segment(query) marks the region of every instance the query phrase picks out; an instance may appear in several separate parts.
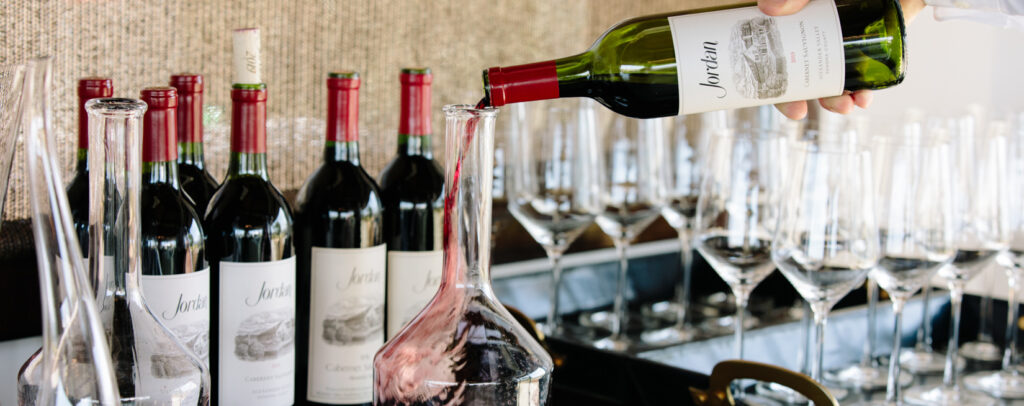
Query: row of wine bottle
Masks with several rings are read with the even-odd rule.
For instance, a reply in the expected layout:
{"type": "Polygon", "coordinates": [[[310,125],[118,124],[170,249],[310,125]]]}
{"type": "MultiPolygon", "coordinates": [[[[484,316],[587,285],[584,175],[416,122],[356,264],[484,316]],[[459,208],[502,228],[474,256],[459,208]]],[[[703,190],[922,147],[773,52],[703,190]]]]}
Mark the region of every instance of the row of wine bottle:
{"type": "MultiPolygon", "coordinates": [[[[433,296],[440,282],[442,262],[441,239],[443,175],[431,152],[431,74],[428,68],[401,70],[401,108],[398,155],[380,175],[380,187],[360,165],[358,131],[358,94],[361,80],[355,72],[330,73],[327,78],[327,122],[324,161],[301,188],[294,211],[270,181],[267,167],[265,125],[267,92],[264,84],[235,84],[232,89],[231,154],[227,175],[220,186],[204,167],[202,128],[203,76],[191,74],[172,75],[169,87],[146,87],[139,97],[149,105],[143,119],[142,232],[142,290],[150,310],[195,354],[210,365],[215,404],[370,404],[372,396],[373,356],[387,338],[396,334],[433,296]]],[[[79,80],[79,145],[76,172],[67,190],[83,253],[88,242],[88,149],[86,101],[114,94],[110,78],[86,78],[79,80]]]]}

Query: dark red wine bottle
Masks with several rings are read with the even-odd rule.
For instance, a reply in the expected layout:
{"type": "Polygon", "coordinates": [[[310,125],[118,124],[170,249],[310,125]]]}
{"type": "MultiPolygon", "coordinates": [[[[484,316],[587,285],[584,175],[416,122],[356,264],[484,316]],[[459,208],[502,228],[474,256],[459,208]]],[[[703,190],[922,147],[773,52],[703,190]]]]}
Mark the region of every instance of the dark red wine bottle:
{"type": "Polygon", "coordinates": [[[258,32],[255,28],[235,31],[235,83],[231,91],[232,104],[229,167],[223,183],[212,198],[204,220],[204,228],[207,234],[207,256],[211,266],[211,377],[214,390],[211,404],[234,405],[290,405],[294,403],[295,335],[295,261],[292,250],[293,224],[291,210],[283,196],[271,183],[267,165],[266,134],[266,86],[260,82],[258,32]]]}
{"type": "Polygon", "coordinates": [[[382,235],[383,210],[378,187],[360,164],[358,142],[358,91],[361,81],[355,72],[330,73],[327,79],[327,125],[323,164],[310,176],[299,191],[295,215],[299,297],[296,347],[298,360],[296,391],[302,405],[370,405],[372,401],[373,356],[384,343],[384,315],[386,250],[382,235]]]}
{"type": "Polygon", "coordinates": [[[397,156],[386,167],[379,178],[384,209],[384,236],[388,252],[387,275],[386,328],[388,338],[392,337],[426,305],[436,292],[440,282],[442,267],[442,227],[444,194],[443,190],[444,178],[441,168],[433,159],[431,147],[431,74],[428,68],[406,69],[401,70],[401,114],[399,123],[397,156]]]}
{"type": "Polygon", "coordinates": [[[205,258],[203,233],[200,219],[192,203],[179,186],[177,155],[176,111],[178,107],[176,89],[169,87],[155,87],[142,90],[140,98],[149,106],[143,118],[141,205],[142,264],[140,281],[145,301],[154,314],[184,345],[195,353],[203,362],[208,363],[209,349],[209,293],[210,275],[205,258]]]}
{"type": "Polygon", "coordinates": [[[178,156],[178,175],[181,187],[194,203],[196,210],[201,216],[205,215],[209,201],[218,186],[218,181],[205,169],[203,142],[203,96],[204,84],[202,75],[194,74],[177,74],[170,77],[170,85],[176,89],[178,93],[177,124],[178,156]]]}
{"type": "Polygon", "coordinates": [[[88,115],[85,110],[85,103],[90,99],[111,97],[113,93],[112,79],[97,77],[89,77],[78,80],[78,138],[77,159],[75,173],[66,188],[70,210],[75,230],[82,252],[87,254],[89,213],[88,206],[88,145],[88,115]]]}

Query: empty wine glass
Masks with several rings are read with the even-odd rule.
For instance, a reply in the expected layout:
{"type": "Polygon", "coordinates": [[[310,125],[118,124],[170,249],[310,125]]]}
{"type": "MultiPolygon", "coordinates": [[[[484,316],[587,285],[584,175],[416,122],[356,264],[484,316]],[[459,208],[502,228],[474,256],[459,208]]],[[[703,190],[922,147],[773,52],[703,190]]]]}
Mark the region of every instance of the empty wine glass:
{"type": "Polygon", "coordinates": [[[596,341],[594,345],[599,348],[623,351],[629,348],[631,343],[626,336],[626,328],[628,313],[626,293],[628,286],[628,260],[627,251],[630,243],[638,234],[655,220],[666,203],[667,195],[664,172],[665,166],[665,140],[661,119],[639,120],[616,115],[601,138],[602,154],[598,159],[597,176],[600,187],[600,210],[597,215],[596,222],[604,232],[611,237],[615,245],[620,262],[611,323],[611,336],[596,341]]]}
{"type": "Polygon", "coordinates": [[[667,136],[667,183],[668,203],[664,206],[661,215],[677,233],[680,245],[682,273],[676,286],[674,301],[656,303],[647,311],[653,315],[674,313],[663,318],[674,320],[674,325],[642,333],[641,340],[646,343],[658,345],[665,345],[687,341],[694,337],[694,330],[689,327],[687,321],[687,314],[690,304],[690,286],[693,256],[692,235],[692,224],[696,214],[696,208],[699,195],[703,156],[707,146],[708,133],[714,129],[718,123],[725,124],[723,111],[674,118],[667,136]]]}
{"type": "Polygon", "coordinates": [[[771,243],[777,219],[777,201],[781,179],[780,140],[774,132],[751,129],[742,131],[720,130],[710,136],[706,165],[698,202],[694,231],[697,250],[730,287],[736,300],[737,313],[734,328],[736,358],[743,359],[743,346],[744,316],[751,291],[774,270],[770,257],[771,243]]]}
{"type": "Polygon", "coordinates": [[[937,270],[950,262],[954,256],[951,187],[951,167],[948,144],[944,138],[896,137],[876,137],[873,141],[872,158],[875,164],[876,186],[873,198],[878,222],[881,260],[869,274],[887,291],[892,302],[894,318],[893,346],[890,358],[885,400],[861,403],[865,405],[901,405],[900,389],[903,385],[899,359],[902,339],[902,311],[906,302],[923,286],[928,283],[937,270]]]}
{"type": "Polygon", "coordinates": [[[951,298],[951,325],[943,381],[940,385],[913,388],[907,391],[905,398],[908,403],[922,405],[951,405],[968,406],[993,404],[992,400],[986,396],[962,390],[955,362],[959,357],[959,344],[958,335],[960,324],[963,293],[966,283],[987,266],[990,261],[1006,248],[1008,238],[1005,220],[1005,205],[1001,202],[1007,192],[1003,186],[1005,173],[1005,159],[1001,153],[1005,151],[1005,139],[1001,137],[990,137],[973,133],[973,117],[965,116],[954,120],[951,130],[953,181],[954,244],[957,251],[951,264],[941,268],[937,273],[947,282],[951,298]]]}
{"type": "Polygon", "coordinates": [[[780,204],[780,214],[771,249],[771,259],[803,298],[808,301],[814,314],[815,330],[815,349],[811,369],[811,378],[820,382],[822,375],[825,326],[830,309],[844,296],[863,282],[868,272],[878,261],[878,232],[872,205],[864,203],[864,197],[871,193],[871,170],[866,153],[853,148],[833,148],[810,144],[797,143],[793,145],[790,156],[795,161],[784,197],[780,204]]]}
{"type": "Polygon", "coordinates": [[[551,305],[544,326],[547,334],[560,334],[559,294],[561,285],[561,265],[559,260],[567,248],[591,223],[599,207],[597,177],[598,146],[593,121],[593,109],[575,100],[570,105],[560,101],[550,106],[543,115],[542,134],[533,134],[529,130],[506,134],[507,167],[510,173],[506,174],[508,205],[509,211],[545,250],[552,266],[552,278],[551,305]]]}
{"type": "MultiPolygon", "coordinates": [[[[981,391],[998,398],[1009,399],[1024,399],[1024,376],[1017,368],[1017,355],[1016,346],[1018,329],[1016,323],[1019,317],[1019,304],[1017,294],[1024,268],[1024,125],[1014,134],[1008,136],[1007,163],[1008,168],[1006,188],[1008,223],[1010,236],[1009,249],[1005,256],[1008,261],[999,261],[1006,271],[1008,287],[1008,309],[1005,348],[1003,354],[1001,370],[975,373],[964,378],[964,385],[971,389],[981,391]]],[[[993,122],[990,126],[990,132],[997,136],[1001,133],[1007,133],[1008,127],[1005,123],[993,122]]],[[[1024,114],[1020,118],[1024,124],[1024,114]]]]}

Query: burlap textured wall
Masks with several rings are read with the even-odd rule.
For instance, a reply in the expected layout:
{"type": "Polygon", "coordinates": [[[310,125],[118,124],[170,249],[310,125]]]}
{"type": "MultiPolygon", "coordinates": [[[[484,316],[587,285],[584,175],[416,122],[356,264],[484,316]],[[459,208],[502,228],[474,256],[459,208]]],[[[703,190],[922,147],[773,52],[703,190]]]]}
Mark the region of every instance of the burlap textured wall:
{"type": "MultiPolygon", "coordinates": [[[[500,0],[496,1],[452,0],[415,1],[407,0],[272,1],[210,0],[184,2],[105,0],[5,0],[0,7],[0,64],[21,61],[33,56],[52,55],[55,59],[54,111],[56,127],[62,140],[59,154],[69,175],[73,167],[76,123],[76,79],[89,74],[113,77],[116,96],[137,97],[143,86],[166,85],[169,74],[185,71],[204,73],[207,82],[206,103],[213,108],[207,132],[207,160],[215,177],[222,177],[226,166],[231,44],[230,29],[255,25],[262,28],[263,74],[269,90],[269,151],[273,182],[282,190],[298,188],[320,160],[323,132],[325,72],[348,68],[360,72],[363,79],[361,101],[362,159],[369,172],[376,176],[395,151],[398,96],[398,69],[404,66],[429,66],[434,71],[434,146],[440,157],[443,131],[439,106],[452,103],[475,103],[481,96],[479,72],[485,67],[555,58],[584,50],[605,28],[621,19],[644,14],[724,3],[720,0],[500,0]]],[[[4,218],[13,219],[30,216],[18,152],[4,218]]]]}

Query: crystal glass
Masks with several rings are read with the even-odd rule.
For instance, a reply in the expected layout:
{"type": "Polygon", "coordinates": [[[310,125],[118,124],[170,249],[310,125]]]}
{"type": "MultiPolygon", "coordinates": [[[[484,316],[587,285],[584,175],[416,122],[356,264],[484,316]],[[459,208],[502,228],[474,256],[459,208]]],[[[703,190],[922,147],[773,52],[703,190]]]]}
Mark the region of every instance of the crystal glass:
{"type": "Polygon", "coordinates": [[[514,137],[519,137],[522,133],[528,132],[525,103],[506,105],[501,110],[500,120],[496,120],[494,142],[494,167],[492,196],[493,200],[492,217],[492,234],[491,238],[492,246],[497,243],[497,239],[513,219],[508,207],[507,194],[507,186],[510,170],[510,149],[509,140],[514,137]]]}
{"type": "Polygon", "coordinates": [[[432,300],[400,333],[385,344],[374,358],[374,406],[502,405],[519,406],[539,406],[547,403],[553,362],[545,351],[501,304],[495,296],[490,283],[490,228],[495,108],[476,109],[466,105],[451,105],[444,108],[446,119],[446,163],[444,234],[444,271],[439,290],[432,300]]]}
{"type": "Polygon", "coordinates": [[[992,404],[992,400],[984,395],[973,393],[962,388],[955,362],[959,357],[959,333],[963,293],[966,283],[976,275],[1007,246],[1008,239],[1004,198],[1007,192],[1005,186],[1005,137],[989,136],[974,133],[973,117],[965,116],[953,120],[951,136],[952,159],[954,242],[957,251],[951,264],[941,268],[937,273],[947,282],[951,298],[951,327],[943,380],[941,384],[924,387],[915,387],[906,392],[905,399],[908,403],[922,405],[952,405],[967,406],[992,404]]]}
{"type": "Polygon", "coordinates": [[[979,324],[977,334],[973,340],[962,345],[960,350],[960,354],[962,358],[983,363],[990,364],[994,362],[999,362],[1002,358],[1002,349],[995,343],[991,333],[993,314],[993,297],[986,295],[980,297],[978,321],[979,324]]]}
{"type": "Polygon", "coordinates": [[[698,202],[694,231],[697,250],[730,287],[736,301],[737,313],[734,328],[736,358],[743,359],[744,316],[751,291],[774,270],[770,255],[772,239],[777,220],[777,204],[782,180],[780,148],[782,142],[775,133],[752,129],[743,131],[719,130],[710,137],[704,177],[698,202]]]}
{"type": "MultiPolygon", "coordinates": [[[[643,342],[658,345],[665,345],[687,341],[693,339],[696,331],[687,323],[687,314],[690,304],[690,286],[693,256],[692,235],[692,224],[696,214],[696,208],[699,195],[703,152],[707,146],[707,136],[716,123],[714,116],[721,112],[675,117],[667,134],[668,148],[666,175],[668,179],[667,187],[668,201],[662,210],[661,215],[677,233],[680,245],[682,273],[676,286],[674,301],[660,306],[672,313],[670,319],[675,319],[672,326],[644,332],[641,337],[643,342]]],[[[657,318],[659,311],[655,305],[646,312],[657,318]]]]}
{"type": "Polygon", "coordinates": [[[863,282],[869,270],[878,263],[878,233],[873,207],[863,202],[863,198],[872,192],[871,171],[866,153],[854,148],[833,148],[810,144],[795,143],[789,158],[794,159],[786,194],[781,201],[778,225],[771,245],[771,259],[803,298],[808,301],[814,314],[815,334],[814,358],[811,365],[811,378],[821,382],[825,327],[829,311],[840,299],[863,282]]]}
{"type": "MultiPolygon", "coordinates": [[[[56,138],[52,128],[52,112],[50,108],[51,58],[42,58],[31,62],[26,69],[21,99],[24,103],[23,123],[26,150],[27,182],[33,214],[33,225],[40,280],[43,321],[42,336],[43,346],[33,367],[28,370],[22,369],[18,382],[19,405],[85,404],[116,405],[120,403],[117,380],[98,307],[93,299],[73,225],[54,146],[56,138]]],[[[0,110],[2,116],[18,111],[13,105],[10,110],[0,110]]],[[[18,91],[19,83],[12,81],[10,91],[18,91]]]]}
{"type": "Polygon", "coordinates": [[[949,146],[946,139],[897,136],[893,137],[877,137],[873,140],[872,157],[875,164],[876,188],[873,196],[880,236],[880,262],[871,272],[871,276],[888,293],[893,305],[894,323],[893,348],[890,358],[885,400],[867,403],[875,405],[902,405],[900,393],[902,376],[899,359],[902,340],[902,312],[906,302],[922,287],[928,283],[936,272],[951,261],[954,255],[951,168],[949,146]]]}
{"type": "Polygon", "coordinates": [[[667,197],[665,170],[665,159],[666,145],[662,119],[634,119],[616,115],[607,129],[602,135],[601,145],[603,150],[597,164],[597,176],[600,187],[600,209],[595,221],[613,241],[620,261],[616,294],[613,305],[613,315],[610,321],[611,336],[596,341],[594,345],[600,348],[622,351],[629,349],[633,344],[626,334],[629,313],[626,294],[628,287],[628,248],[632,240],[657,218],[666,203],[667,197]]]}
{"type": "Polygon", "coordinates": [[[204,363],[155,317],[142,296],[139,279],[142,263],[141,252],[141,119],[147,104],[137,99],[105,98],[91,100],[85,104],[89,117],[89,166],[106,170],[90,171],[89,188],[89,264],[96,275],[110,275],[111,287],[104,292],[103,302],[109,306],[104,308],[112,358],[115,368],[122,402],[142,405],[208,405],[210,400],[210,375],[204,363]]]}
{"type": "Polygon", "coordinates": [[[1006,337],[1001,370],[980,372],[964,377],[964,383],[967,388],[984,392],[1000,399],[1024,399],[1024,376],[1018,368],[1018,360],[1016,348],[1018,330],[1017,323],[1019,316],[1019,300],[1017,295],[1024,269],[1024,113],[1020,117],[1021,125],[1010,135],[1006,123],[996,122],[990,123],[990,133],[997,136],[1001,133],[1008,133],[1006,197],[1009,233],[1010,233],[1009,248],[999,262],[1006,271],[1008,290],[1008,304],[1006,337]]]}
{"type": "Polygon", "coordinates": [[[551,263],[552,277],[551,304],[544,327],[546,334],[562,334],[559,308],[562,273],[560,259],[568,247],[591,223],[600,206],[597,179],[598,146],[594,129],[594,114],[589,105],[573,99],[571,105],[559,101],[545,110],[541,133],[521,131],[508,137],[508,169],[507,190],[509,211],[545,250],[551,263]]]}

